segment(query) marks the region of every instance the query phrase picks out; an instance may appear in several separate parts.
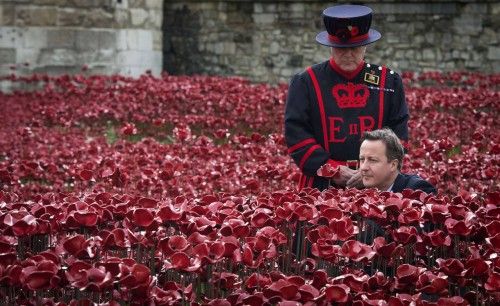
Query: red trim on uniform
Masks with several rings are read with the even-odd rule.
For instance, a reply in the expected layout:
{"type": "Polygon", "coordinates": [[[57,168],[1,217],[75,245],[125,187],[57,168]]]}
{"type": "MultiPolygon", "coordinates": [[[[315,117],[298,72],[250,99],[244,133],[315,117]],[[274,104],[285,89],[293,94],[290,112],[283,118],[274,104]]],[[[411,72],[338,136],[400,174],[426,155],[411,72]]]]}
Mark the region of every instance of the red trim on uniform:
{"type": "Polygon", "coordinates": [[[305,163],[312,153],[316,150],[322,148],[317,144],[315,145],[314,145],[309,148],[301,159],[299,165],[299,169],[300,167],[301,171],[305,163]]]}
{"type": "Polygon", "coordinates": [[[312,143],[316,143],[316,140],[313,138],[308,138],[294,145],[289,148],[288,149],[288,153],[290,154],[307,145],[312,143]]]}
{"type": "Polygon", "coordinates": [[[383,124],[384,106],[384,92],[386,75],[386,71],[387,71],[386,67],[382,67],[381,80],[380,84],[379,99],[379,112],[378,125],[378,129],[381,129],[383,124]]]}
{"type": "Polygon", "coordinates": [[[323,133],[324,141],[324,149],[329,153],[328,136],[327,131],[326,118],[323,101],[320,87],[319,86],[318,82],[314,73],[314,72],[311,67],[308,67],[307,70],[312,80],[317,98],[320,113],[321,117],[321,121],[323,133]]]}
{"type": "Polygon", "coordinates": [[[355,70],[351,71],[346,71],[341,68],[334,60],[333,58],[330,58],[329,62],[332,69],[345,78],[349,80],[350,80],[357,76],[359,73],[363,68],[365,64],[365,61],[362,61],[355,70]]]}
{"type": "Polygon", "coordinates": [[[298,190],[300,190],[298,191],[302,190],[305,184],[305,182],[306,176],[303,174],[301,174],[299,178],[298,190]]]}
{"type": "Polygon", "coordinates": [[[365,34],[349,38],[348,40],[342,40],[336,36],[334,35],[328,35],[328,39],[332,42],[340,44],[344,44],[355,43],[368,39],[369,36],[368,33],[365,34]]]}
{"type": "Polygon", "coordinates": [[[314,178],[315,177],[310,177],[309,181],[307,185],[307,187],[312,187],[313,186],[314,178]]]}

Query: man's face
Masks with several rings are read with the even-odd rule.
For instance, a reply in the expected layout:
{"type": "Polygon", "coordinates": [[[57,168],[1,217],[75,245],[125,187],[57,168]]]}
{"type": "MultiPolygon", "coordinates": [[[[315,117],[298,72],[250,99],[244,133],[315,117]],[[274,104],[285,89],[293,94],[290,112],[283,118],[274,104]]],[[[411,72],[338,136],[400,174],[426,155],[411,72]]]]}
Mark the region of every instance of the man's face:
{"type": "Polygon", "coordinates": [[[387,190],[392,184],[396,174],[398,173],[397,166],[398,162],[395,160],[389,161],[386,155],[386,146],[381,140],[366,140],[361,144],[360,151],[360,170],[364,186],[368,188],[376,188],[383,191],[387,190]]]}
{"type": "Polygon", "coordinates": [[[346,71],[354,71],[359,65],[363,61],[365,54],[366,50],[366,46],[359,46],[361,47],[345,48],[339,48],[331,47],[331,54],[336,64],[342,69],[346,71]]]}

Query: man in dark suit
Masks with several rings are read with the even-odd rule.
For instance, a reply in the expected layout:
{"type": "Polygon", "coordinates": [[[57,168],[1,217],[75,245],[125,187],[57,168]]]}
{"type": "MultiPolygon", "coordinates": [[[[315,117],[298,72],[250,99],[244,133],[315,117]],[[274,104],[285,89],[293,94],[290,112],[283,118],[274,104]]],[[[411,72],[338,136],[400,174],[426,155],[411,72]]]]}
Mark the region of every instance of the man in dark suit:
{"type": "Polygon", "coordinates": [[[404,154],[404,149],[397,135],[391,129],[386,128],[377,130],[365,132],[361,139],[360,155],[359,156],[360,168],[363,184],[367,188],[376,188],[381,191],[400,192],[405,189],[421,190],[427,193],[437,193],[436,188],[428,182],[416,175],[413,175],[400,173],[404,154]]]}

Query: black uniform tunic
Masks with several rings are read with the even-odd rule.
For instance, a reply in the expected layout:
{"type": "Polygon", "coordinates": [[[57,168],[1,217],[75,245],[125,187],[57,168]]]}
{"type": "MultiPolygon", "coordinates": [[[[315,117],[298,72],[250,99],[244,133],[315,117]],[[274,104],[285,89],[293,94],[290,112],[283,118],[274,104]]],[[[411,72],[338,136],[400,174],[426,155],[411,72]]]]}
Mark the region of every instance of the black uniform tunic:
{"type": "Polygon", "coordinates": [[[387,127],[392,129],[405,144],[408,139],[408,123],[409,116],[401,78],[398,74],[384,67],[362,63],[355,71],[348,73],[341,70],[331,58],[330,60],[317,64],[294,76],[290,82],[285,111],[285,137],[289,153],[302,172],[299,184],[299,189],[306,187],[315,187],[322,190],[329,186],[328,180],[316,175],[317,170],[323,165],[328,162],[334,165],[345,165],[346,161],[359,160],[360,136],[366,131],[387,127]]]}

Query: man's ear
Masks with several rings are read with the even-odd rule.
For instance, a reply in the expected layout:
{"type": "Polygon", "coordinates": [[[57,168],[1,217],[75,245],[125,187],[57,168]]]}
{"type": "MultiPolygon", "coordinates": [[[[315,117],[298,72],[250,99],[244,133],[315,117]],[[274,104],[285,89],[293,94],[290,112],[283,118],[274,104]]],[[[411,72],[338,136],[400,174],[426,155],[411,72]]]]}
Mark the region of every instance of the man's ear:
{"type": "Polygon", "coordinates": [[[398,171],[398,167],[399,161],[396,159],[395,159],[390,162],[391,164],[391,170],[394,171],[398,171]]]}

